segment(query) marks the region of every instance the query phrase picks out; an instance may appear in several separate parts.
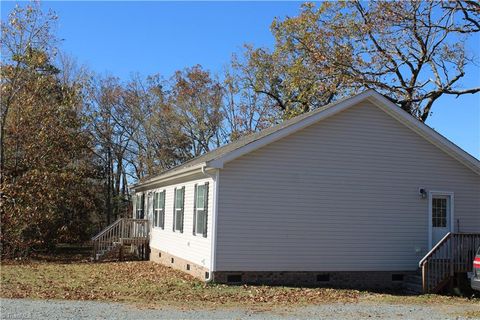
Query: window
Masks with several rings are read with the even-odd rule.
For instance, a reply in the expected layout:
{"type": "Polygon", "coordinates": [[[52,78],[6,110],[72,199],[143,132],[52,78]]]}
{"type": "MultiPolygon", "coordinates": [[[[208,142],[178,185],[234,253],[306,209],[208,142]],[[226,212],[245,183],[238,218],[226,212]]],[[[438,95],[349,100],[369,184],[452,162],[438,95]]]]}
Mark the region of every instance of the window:
{"type": "Polygon", "coordinates": [[[137,194],[135,198],[135,202],[136,214],[135,218],[138,219],[144,219],[144,203],[145,198],[144,194],[137,194]]]}
{"type": "Polygon", "coordinates": [[[193,233],[194,235],[199,234],[203,235],[203,237],[207,237],[207,231],[208,201],[208,182],[202,185],[195,185],[194,206],[194,216],[193,233]]]}
{"type": "Polygon", "coordinates": [[[432,226],[435,227],[443,228],[447,227],[447,199],[445,198],[433,198],[432,201],[432,226]]]}
{"type": "Polygon", "coordinates": [[[175,188],[174,201],[174,208],[173,227],[173,231],[178,231],[183,232],[184,216],[184,201],[185,187],[181,187],[183,188],[175,188]]]}
{"type": "Polygon", "coordinates": [[[153,217],[153,221],[154,227],[159,227],[163,229],[164,229],[165,213],[165,190],[161,192],[155,192],[154,195],[153,205],[154,205],[153,217]]]}

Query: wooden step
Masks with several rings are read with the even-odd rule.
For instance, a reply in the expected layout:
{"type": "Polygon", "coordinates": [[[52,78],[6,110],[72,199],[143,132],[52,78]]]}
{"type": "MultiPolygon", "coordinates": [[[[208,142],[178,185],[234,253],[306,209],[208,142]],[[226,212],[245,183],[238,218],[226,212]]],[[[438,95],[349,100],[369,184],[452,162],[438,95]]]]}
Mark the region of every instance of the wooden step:
{"type": "Polygon", "coordinates": [[[92,239],[93,247],[93,259],[96,260],[114,258],[114,260],[116,255],[119,259],[123,259],[123,253],[127,253],[127,250],[123,250],[124,245],[131,245],[132,248],[136,248],[134,252],[138,254],[139,258],[146,259],[149,251],[148,247],[149,239],[149,221],[145,219],[137,219],[121,218],[116,221],[103,230],[92,239]]]}
{"type": "Polygon", "coordinates": [[[450,282],[453,275],[460,273],[464,273],[471,272],[472,268],[472,261],[476,251],[480,244],[480,233],[459,233],[449,232],[420,260],[419,265],[424,276],[423,283],[425,287],[425,292],[432,293],[436,293],[442,290],[450,282]]]}

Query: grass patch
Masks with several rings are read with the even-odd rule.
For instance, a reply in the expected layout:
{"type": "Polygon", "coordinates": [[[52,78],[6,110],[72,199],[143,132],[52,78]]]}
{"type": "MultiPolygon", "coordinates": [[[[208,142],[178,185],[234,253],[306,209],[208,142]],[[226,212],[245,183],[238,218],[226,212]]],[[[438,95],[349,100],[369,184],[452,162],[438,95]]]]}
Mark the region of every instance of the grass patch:
{"type": "Polygon", "coordinates": [[[159,305],[165,304],[174,305],[204,306],[208,307],[218,305],[249,305],[253,303],[259,303],[267,305],[279,304],[287,306],[292,303],[297,304],[306,304],[341,301],[346,302],[354,302],[358,300],[359,292],[351,290],[317,289],[258,286],[231,286],[215,284],[208,285],[186,274],[161,265],[150,262],[125,262],[113,263],[72,263],[68,264],[54,263],[32,263],[3,265],[1,273],[2,289],[0,295],[6,298],[70,299],[75,300],[98,300],[132,302],[159,305]]]}
{"type": "Polygon", "coordinates": [[[438,296],[407,297],[398,296],[375,294],[349,290],[318,288],[303,288],[256,286],[232,286],[216,284],[206,284],[182,272],[151,262],[69,263],[27,262],[26,263],[3,264],[1,270],[1,282],[2,288],[0,296],[6,298],[92,300],[129,302],[153,306],[201,307],[230,306],[254,306],[269,307],[278,306],[285,307],[327,303],[352,303],[360,300],[377,302],[446,303],[456,303],[468,300],[457,298],[446,299],[438,296]]]}

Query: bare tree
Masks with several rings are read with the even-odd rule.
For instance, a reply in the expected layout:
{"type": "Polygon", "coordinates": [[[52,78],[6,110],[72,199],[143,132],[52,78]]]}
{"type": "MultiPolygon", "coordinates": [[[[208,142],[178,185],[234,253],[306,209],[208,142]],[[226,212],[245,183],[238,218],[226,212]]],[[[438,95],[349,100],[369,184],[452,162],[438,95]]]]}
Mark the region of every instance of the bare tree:
{"type": "Polygon", "coordinates": [[[176,72],[172,79],[172,92],[170,98],[170,102],[175,109],[183,131],[190,141],[192,149],[193,156],[197,156],[201,154],[209,151],[213,148],[220,146],[219,134],[220,126],[222,122],[222,115],[221,111],[223,96],[223,89],[219,81],[213,79],[208,71],[204,70],[198,65],[191,68],[176,72]]]}
{"type": "Polygon", "coordinates": [[[471,1],[413,1],[371,1],[325,2],[317,6],[310,3],[303,5],[301,13],[295,17],[288,17],[283,20],[277,19],[271,24],[276,41],[274,50],[248,48],[246,52],[247,58],[239,67],[252,90],[262,93],[270,99],[272,106],[286,111],[286,117],[293,116],[347,95],[371,88],[383,93],[405,110],[422,121],[426,121],[434,104],[441,96],[448,95],[458,96],[480,92],[480,87],[462,87],[461,82],[466,73],[466,66],[475,62],[465,47],[470,36],[479,31],[479,3],[471,1]]]}
{"type": "Polygon", "coordinates": [[[267,97],[250,86],[250,80],[243,77],[238,74],[234,68],[226,71],[223,84],[225,93],[222,107],[223,113],[223,123],[220,131],[223,144],[236,140],[242,136],[262,130],[276,123],[281,117],[280,109],[271,107],[271,104],[267,97]]]}
{"type": "Polygon", "coordinates": [[[91,82],[88,92],[88,97],[87,102],[88,108],[86,114],[88,120],[88,130],[95,142],[94,151],[101,164],[104,181],[104,200],[106,212],[106,220],[108,224],[116,217],[125,213],[125,203],[128,199],[128,194],[124,179],[125,169],[125,165],[124,161],[128,147],[130,146],[133,134],[130,130],[127,117],[124,112],[123,103],[124,90],[118,79],[113,77],[98,78],[91,82]]]}

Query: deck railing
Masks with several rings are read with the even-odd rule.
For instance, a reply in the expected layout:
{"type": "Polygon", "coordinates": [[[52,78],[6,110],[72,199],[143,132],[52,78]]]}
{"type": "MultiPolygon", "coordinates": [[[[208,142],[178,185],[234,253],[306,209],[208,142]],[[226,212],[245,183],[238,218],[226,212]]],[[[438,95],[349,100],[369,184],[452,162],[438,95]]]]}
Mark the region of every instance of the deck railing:
{"type": "Polygon", "coordinates": [[[464,273],[472,271],[472,265],[476,250],[480,245],[480,233],[452,233],[450,232],[435,245],[419,263],[422,273],[422,285],[424,293],[432,293],[437,292],[443,288],[453,277],[457,273],[464,273]]]}
{"type": "Polygon", "coordinates": [[[117,244],[129,244],[140,245],[145,244],[149,236],[149,221],[144,219],[130,219],[122,218],[117,220],[92,238],[93,248],[93,257],[96,261],[102,255],[106,253],[110,250],[117,244]]]}

